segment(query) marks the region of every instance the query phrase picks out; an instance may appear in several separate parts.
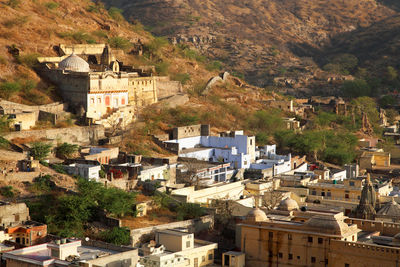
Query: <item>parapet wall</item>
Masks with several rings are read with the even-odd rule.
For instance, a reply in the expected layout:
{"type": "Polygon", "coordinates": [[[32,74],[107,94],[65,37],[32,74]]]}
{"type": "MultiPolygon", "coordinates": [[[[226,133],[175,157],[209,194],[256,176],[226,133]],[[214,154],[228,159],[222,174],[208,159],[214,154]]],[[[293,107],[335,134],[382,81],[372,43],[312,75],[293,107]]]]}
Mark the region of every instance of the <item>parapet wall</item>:
{"type": "Polygon", "coordinates": [[[75,127],[55,129],[36,130],[30,131],[23,131],[15,132],[5,135],[4,138],[11,141],[12,139],[19,138],[25,139],[26,138],[41,139],[45,138],[51,140],[70,143],[75,144],[82,144],[80,145],[89,144],[97,144],[98,140],[105,138],[104,126],[100,125],[95,126],[79,127],[75,127]]]}
{"type": "Polygon", "coordinates": [[[142,243],[146,242],[150,240],[154,239],[156,231],[178,228],[187,228],[190,233],[195,233],[212,228],[214,225],[214,217],[211,215],[207,215],[196,219],[176,222],[149,227],[136,229],[131,230],[130,234],[131,236],[131,246],[136,247],[142,243]]]}
{"type": "Polygon", "coordinates": [[[353,218],[349,218],[345,220],[345,222],[351,224],[355,224],[361,229],[364,231],[371,232],[376,232],[374,231],[380,232],[381,235],[388,236],[393,236],[400,232],[400,223],[394,223],[379,221],[366,220],[353,218]]]}
{"type": "Polygon", "coordinates": [[[158,100],[172,96],[182,92],[182,84],[178,81],[172,81],[167,77],[155,77],[157,88],[157,94],[158,100]]]}

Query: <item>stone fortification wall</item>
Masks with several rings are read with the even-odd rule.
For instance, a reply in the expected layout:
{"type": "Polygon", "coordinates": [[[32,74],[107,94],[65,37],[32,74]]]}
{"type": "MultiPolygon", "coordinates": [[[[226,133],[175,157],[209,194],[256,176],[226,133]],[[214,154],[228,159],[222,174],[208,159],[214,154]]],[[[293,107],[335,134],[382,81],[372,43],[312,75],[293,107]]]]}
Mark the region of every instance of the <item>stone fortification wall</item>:
{"type": "Polygon", "coordinates": [[[178,81],[172,81],[166,76],[164,77],[155,77],[157,88],[157,94],[158,100],[175,95],[182,92],[182,84],[178,81]]]}
{"type": "Polygon", "coordinates": [[[24,111],[37,112],[42,111],[52,113],[59,113],[64,111],[67,110],[67,105],[63,103],[59,102],[49,103],[51,104],[33,106],[25,105],[0,99],[0,107],[4,110],[5,114],[8,114],[13,113],[17,111],[24,111]]]}
{"type": "Polygon", "coordinates": [[[0,226],[4,226],[4,227],[17,225],[23,221],[25,221],[29,220],[29,210],[26,205],[25,203],[0,203],[0,226]]]}
{"type": "Polygon", "coordinates": [[[96,125],[97,126],[63,128],[27,131],[14,132],[4,136],[5,139],[10,140],[17,138],[29,138],[40,139],[45,138],[51,140],[70,143],[77,144],[97,144],[98,140],[105,138],[104,126],[100,125],[96,125]]]}
{"type": "Polygon", "coordinates": [[[131,244],[134,248],[142,243],[149,240],[154,239],[156,231],[169,229],[180,228],[187,228],[190,233],[195,233],[212,228],[214,225],[214,218],[212,215],[208,215],[202,217],[198,219],[189,220],[176,222],[154,226],[144,228],[134,229],[130,231],[131,239],[131,244]]]}

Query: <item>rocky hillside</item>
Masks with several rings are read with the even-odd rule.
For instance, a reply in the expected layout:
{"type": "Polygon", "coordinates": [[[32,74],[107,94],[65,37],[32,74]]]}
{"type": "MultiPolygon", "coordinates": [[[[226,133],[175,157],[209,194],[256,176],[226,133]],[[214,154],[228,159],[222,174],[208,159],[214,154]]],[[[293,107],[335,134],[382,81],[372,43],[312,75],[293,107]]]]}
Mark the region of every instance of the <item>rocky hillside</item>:
{"type": "MultiPolygon", "coordinates": [[[[328,55],[333,51],[343,52],[347,49],[346,42],[352,42],[354,50],[358,43],[365,47],[365,30],[371,29],[367,35],[378,40],[382,37],[378,32],[387,31],[391,24],[387,25],[386,21],[396,16],[400,6],[397,1],[389,0],[329,0],[261,0],[247,1],[229,0],[223,1],[205,0],[106,0],[107,5],[122,8],[126,17],[132,20],[140,20],[149,30],[158,35],[166,35],[178,43],[190,42],[210,56],[226,63],[234,72],[244,74],[248,80],[257,85],[264,86],[272,83],[274,77],[285,76],[295,76],[299,73],[315,76],[315,67],[307,57],[312,56],[319,65],[326,63],[327,59],[320,57],[328,55]],[[373,35],[374,26],[379,29],[373,35]]],[[[370,57],[362,50],[355,53],[362,59],[370,57]]],[[[380,41],[380,48],[386,53],[387,43],[380,41]]],[[[368,52],[377,53],[372,44],[368,52]]],[[[385,36],[385,41],[390,41],[390,36],[385,36]]]]}
{"type": "MultiPolygon", "coordinates": [[[[186,88],[192,88],[204,83],[218,73],[206,69],[207,60],[203,58],[200,63],[193,58],[185,57],[185,52],[193,52],[188,50],[180,50],[168,44],[167,40],[155,38],[139,24],[135,25],[126,21],[118,9],[106,9],[102,3],[89,0],[72,1],[68,0],[0,0],[0,97],[13,101],[26,104],[42,104],[60,100],[55,87],[40,78],[34,71],[37,56],[56,56],[55,46],[59,44],[88,43],[109,43],[113,48],[125,50],[125,58],[118,58],[126,64],[138,65],[155,65],[159,75],[169,75],[184,82],[186,88]],[[141,56],[133,55],[139,44],[145,51],[145,55],[141,56]]],[[[193,56],[199,56],[194,52],[193,56]]]]}

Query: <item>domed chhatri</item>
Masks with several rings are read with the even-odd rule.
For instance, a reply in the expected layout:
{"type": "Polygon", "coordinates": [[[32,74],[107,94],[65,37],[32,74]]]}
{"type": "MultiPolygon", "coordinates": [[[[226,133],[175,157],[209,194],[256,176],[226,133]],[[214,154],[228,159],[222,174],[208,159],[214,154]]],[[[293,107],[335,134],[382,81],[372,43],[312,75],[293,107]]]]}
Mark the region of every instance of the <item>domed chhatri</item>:
{"type": "Polygon", "coordinates": [[[59,63],[58,65],[59,69],[67,71],[80,72],[90,72],[90,68],[88,63],[85,60],[74,54],[72,54],[66,58],[59,63]]]}
{"type": "Polygon", "coordinates": [[[259,222],[268,221],[268,217],[267,216],[262,210],[257,207],[257,208],[252,209],[247,215],[246,218],[246,220],[254,222],[259,222]]]}
{"type": "Polygon", "coordinates": [[[282,200],[278,206],[278,210],[285,211],[290,211],[299,210],[299,207],[297,202],[289,197],[285,198],[287,199],[282,200]]]}

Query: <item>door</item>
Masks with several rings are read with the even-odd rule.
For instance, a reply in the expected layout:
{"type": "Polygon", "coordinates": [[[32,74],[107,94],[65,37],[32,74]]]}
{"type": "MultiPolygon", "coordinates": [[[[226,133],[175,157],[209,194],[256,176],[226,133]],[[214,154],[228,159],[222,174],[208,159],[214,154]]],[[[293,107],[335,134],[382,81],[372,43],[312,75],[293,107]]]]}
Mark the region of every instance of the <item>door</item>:
{"type": "Polygon", "coordinates": [[[198,267],[198,258],[195,258],[194,261],[194,267],[198,267]]]}
{"type": "Polygon", "coordinates": [[[106,96],[105,98],[105,102],[106,106],[110,106],[110,96],[106,96]]]}

